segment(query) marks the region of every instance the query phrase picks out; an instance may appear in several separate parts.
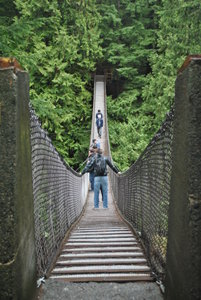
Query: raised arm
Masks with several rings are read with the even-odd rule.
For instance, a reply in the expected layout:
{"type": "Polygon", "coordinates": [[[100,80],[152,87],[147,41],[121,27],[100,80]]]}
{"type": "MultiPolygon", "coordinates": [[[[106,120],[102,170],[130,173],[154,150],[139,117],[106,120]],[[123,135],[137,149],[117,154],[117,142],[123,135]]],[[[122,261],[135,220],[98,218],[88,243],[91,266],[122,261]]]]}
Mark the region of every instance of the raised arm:
{"type": "Polygon", "coordinates": [[[118,173],[118,170],[116,166],[114,166],[108,158],[105,158],[105,160],[107,164],[107,166],[108,164],[110,168],[116,173],[118,173]]]}

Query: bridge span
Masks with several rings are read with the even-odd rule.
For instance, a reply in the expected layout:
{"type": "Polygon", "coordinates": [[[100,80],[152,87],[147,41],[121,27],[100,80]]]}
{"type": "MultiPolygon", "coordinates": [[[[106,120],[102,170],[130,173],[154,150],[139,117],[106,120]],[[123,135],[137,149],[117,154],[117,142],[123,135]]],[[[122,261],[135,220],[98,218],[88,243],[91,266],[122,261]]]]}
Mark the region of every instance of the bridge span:
{"type": "MultiPolygon", "coordinates": [[[[178,74],[175,87],[175,103],[158,131],[139,158],[127,171],[117,176],[110,169],[109,210],[93,210],[93,193],[88,191],[89,182],[87,173],[83,177],[69,167],[55,149],[47,133],[41,128],[40,123],[34,112],[29,106],[29,93],[28,74],[10,60],[5,61],[12,64],[5,67],[4,60],[0,59],[0,190],[1,209],[0,214],[1,225],[0,230],[0,299],[18,299],[22,300],[33,299],[36,291],[36,282],[40,283],[42,277],[47,277],[47,283],[65,281],[65,284],[81,284],[81,281],[107,281],[107,285],[115,281],[135,281],[152,284],[151,280],[155,279],[165,291],[165,300],[200,300],[201,290],[201,224],[200,220],[201,210],[201,157],[201,141],[200,137],[201,119],[201,56],[197,55],[188,57],[178,74]]],[[[104,129],[101,141],[105,154],[111,158],[107,125],[107,113],[105,101],[105,82],[103,77],[97,76],[95,80],[91,139],[97,136],[94,117],[95,111],[99,108],[104,112],[104,129]]],[[[144,298],[149,300],[149,292],[144,298]]]]}
{"type": "MultiPolygon", "coordinates": [[[[151,276],[151,271],[146,260],[140,244],[137,238],[126,224],[120,217],[117,212],[114,204],[110,184],[109,186],[108,209],[102,208],[102,197],[100,192],[100,209],[93,210],[93,191],[89,192],[85,209],[79,222],[74,228],[65,242],[61,253],[51,273],[50,278],[58,279],[68,281],[130,281],[148,281],[153,280],[151,276]]],[[[105,81],[104,76],[96,76],[94,90],[94,107],[92,120],[93,124],[92,129],[92,138],[98,138],[95,122],[95,114],[100,108],[104,115],[104,124],[102,138],[100,139],[101,147],[105,154],[108,137],[107,133],[105,87],[105,81]]]]}

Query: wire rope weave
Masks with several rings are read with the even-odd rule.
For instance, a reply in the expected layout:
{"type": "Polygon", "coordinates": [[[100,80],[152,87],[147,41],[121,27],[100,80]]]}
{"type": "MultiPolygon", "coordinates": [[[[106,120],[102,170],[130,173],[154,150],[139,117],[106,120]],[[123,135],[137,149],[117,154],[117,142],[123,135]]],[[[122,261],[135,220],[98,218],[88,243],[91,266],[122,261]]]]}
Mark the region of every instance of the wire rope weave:
{"type": "Polygon", "coordinates": [[[125,172],[118,176],[114,172],[110,171],[111,184],[114,198],[121,212],[125,218],[132,226],[136,230],[144,245],[146,255],[156,276],[159,280],[164,281],[166,261],[167,235],[168,233],[168,212],[170,192],[170,187],[172,160],[173,118],[174,110],[173,107],[167,115],[165,120],[156,134],[137,161],[125,172]]]}
{"type": "Polygon", "coordinates": [[[35,238],[38,276],[44,276],[49,268],[58,249],[67,231],[80,215],[86,200],[88,189],[88,175],[81,176],[68,166],[58,153],[52,143],[45,130],[42,129],[39,121],[33,110],[30,108],[31,118],[31,137],[32,159],[32,177],[33,185],[34,207],[35,231],[35,238]]]}

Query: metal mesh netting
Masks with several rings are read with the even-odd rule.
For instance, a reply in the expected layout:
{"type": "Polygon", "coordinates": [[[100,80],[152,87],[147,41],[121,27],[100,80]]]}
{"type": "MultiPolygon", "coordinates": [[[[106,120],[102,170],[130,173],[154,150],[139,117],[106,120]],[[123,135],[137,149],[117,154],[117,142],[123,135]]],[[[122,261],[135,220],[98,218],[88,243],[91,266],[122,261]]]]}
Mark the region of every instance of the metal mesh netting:
{"type": "Polygon", "coordinates": [[[118,176],[113,172],[111,172],[111,183],[114,196],[118,206],[123,215],[137,231],[143,242],[147,257],[151,265],[153,270],[158,278],[163,281],[165,272],[168,225],[168,210],[169,204],[170,182],[172,154],[172,146],[173,128],[172,124],[173,118],[173,108],[167,115],[166,119],[157,133],[138,160],[126,172],[119,176],[118,176]]]}
{"type": "Polygon", "coordinates": [[[35,228],[36,251],[37,257],[37,264],[38,276],[44,275],[49,267],[69,227],[79,216],[85,203],[88,190],[88,175],[82,176],[79,175],[68,166],[66,164],[59,155],[52,144],[50,139],[45,131],[41,127],[39,122],[32,109],[31,112],[31,135],[32,157],[32,170],[33,184],[34,206],[35,228]]]}

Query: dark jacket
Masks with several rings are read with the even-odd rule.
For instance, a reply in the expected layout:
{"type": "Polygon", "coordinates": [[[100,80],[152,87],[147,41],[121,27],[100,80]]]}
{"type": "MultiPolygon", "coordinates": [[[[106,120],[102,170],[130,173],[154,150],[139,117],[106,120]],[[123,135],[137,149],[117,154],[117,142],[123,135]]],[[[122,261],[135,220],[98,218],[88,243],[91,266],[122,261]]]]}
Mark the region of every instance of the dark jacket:
{"type": "Polygon", "coordinates": [[[103,119],[97,119],[96,122],[96,126],[99,128],[103,127],[103,119]]]}
{"type": "MultiPolygon", "coordinates": [[[[103,155],[100,154],[98,154],[92,158],[87,164],[83,170],[81,174],[83,175],[84,174],[88,172],[91,172],[91,170],[94,170],[94,177],[99,176],[98,174],[97,176],[96,169],[96,157],[101,156],[103,155]]],[[[107,157],[104,157],[106,164],[104,165],[106,165],[104,173],[105,174],[101,176],[107,176],[107,166],[108,164],[110,168],[116,173],[118,173],[118,170],[111,162],[107,157]]]]}
{"type": "MultiPolygon", "coordinates": [[[[96,153],[92,153],[88,158],[86,167],[89,163],[90,165],[92,160],[93,162],[95,155],[96,157],[96,153]]],[[[88,172],[93,173],[94,171],[93,167],[89,168],[88,172]]]]}
{"type": "Polygon", "coordinates": [[[99,119],[103,119],[103,114],[101,112],[97,112],[96,115],[96,119],[101,118],[99,119]]]}

